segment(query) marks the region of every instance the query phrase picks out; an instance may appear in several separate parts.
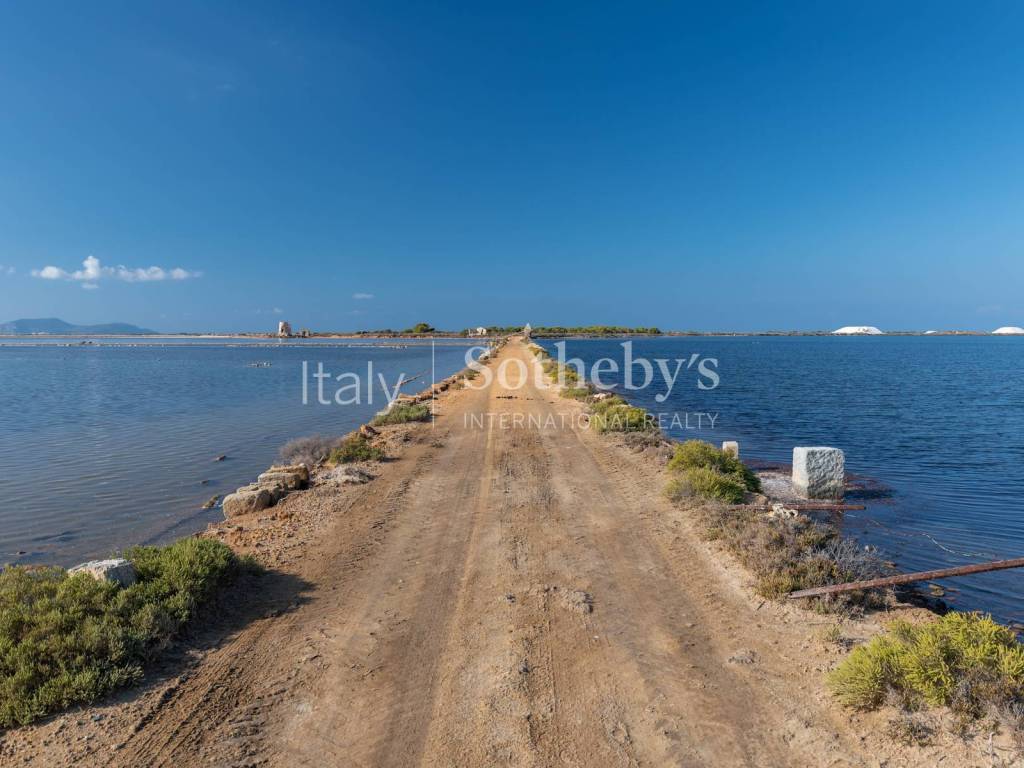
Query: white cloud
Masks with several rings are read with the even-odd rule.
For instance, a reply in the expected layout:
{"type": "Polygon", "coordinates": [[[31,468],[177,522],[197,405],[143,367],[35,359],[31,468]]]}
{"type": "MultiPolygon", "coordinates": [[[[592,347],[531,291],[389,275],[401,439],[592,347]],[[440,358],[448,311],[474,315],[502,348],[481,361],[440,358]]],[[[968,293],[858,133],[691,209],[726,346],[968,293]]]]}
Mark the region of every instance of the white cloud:
{"type": "Polygon", "coordinates": [[[370,300],[376,297],[372,293],[358,292],[353,294],[352,298],[358,300],[370,300]]]}
{"type": "Polygon", "coordinates": [[[275,307],[272,310],[274,314],[279,315],[283,314],[283,310],[281,308],[275,307]]]}
{"type": "Polygon", "coordinates": [[[0,274],[12,275],[16,274],[16,268],[12,266],[8,266],[0,265],[0,274]]]}
{"type": "Polygon", "coordinates": [[[145,268],[130,268],[120,265],[113,267],[104,267],[96,257],[90,255],[83,261],[81,269],[70,272],[55,266],[49,265],[40,269],[32,270],[31,274],[36,277],[49,280],[63,280],[81,282],[86,290],[96,289],[101,279],[109,278],[131,283],[171,280],[183,280],[202,276],[201,272],[185,270],[179,267],[168,270],[157,266],[145,268]]]}
{"type": "Polygon", "coordinates": [[[65,271],[52,266],[47,266],[40,270],[33,270],[32,274],[34,276],[46,279],[70,279],[70,275],[65,271]]]}

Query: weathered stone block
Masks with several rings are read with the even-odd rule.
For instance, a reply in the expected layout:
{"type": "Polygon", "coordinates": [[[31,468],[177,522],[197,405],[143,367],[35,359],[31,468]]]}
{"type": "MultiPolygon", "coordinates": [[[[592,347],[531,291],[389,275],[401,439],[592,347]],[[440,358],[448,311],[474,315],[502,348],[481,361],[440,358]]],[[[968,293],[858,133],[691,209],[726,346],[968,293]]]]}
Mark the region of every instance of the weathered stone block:
{"type": "Polygon", "coordinates": [[[843,497],[845,485],[844,453],[840,449],[828,447],[795,447],[793,453],[793,462],[792,481],[795,490],[809,498],[839,499],[843,497]]]}
{"type": "Polygon", "coordinates": [[[257,479],[258,484],[263,485],[269,485],[278,484],[287,490],[300,490],[306,488],[308,475],[282,470],[270,470],[259,475],[257,479]]]}
{"type": "Polygon", "coordinates": [[[296,464],[292,465],[272,465],[266,472],[281,472],[296,473],[302,476],[303,481],[308,483],[310,477],[309,468],[304,464],[296,464]]]}
{"type": "Polygon", "coordinates": [[[98,580],[114,582],[125,588],[136,582],[136,574],[133,566],[128,560],[120,558],[88,562],[69,569],[68,574],[85,573],[98,580]]]}
{"type": "Polygon", "coordinates": [[[729,454],[739,459],[739,445],[737,441],[723,441],[721,448],[724,453],[729,454]]]}
{"type": "Polygon", "coordinates": [[[271,491],[265,488],[259,488],[254,490],[241,490],[225,497],[222,506],[226,519],[263,510],[274,504],[274,497],[271,491]]]}

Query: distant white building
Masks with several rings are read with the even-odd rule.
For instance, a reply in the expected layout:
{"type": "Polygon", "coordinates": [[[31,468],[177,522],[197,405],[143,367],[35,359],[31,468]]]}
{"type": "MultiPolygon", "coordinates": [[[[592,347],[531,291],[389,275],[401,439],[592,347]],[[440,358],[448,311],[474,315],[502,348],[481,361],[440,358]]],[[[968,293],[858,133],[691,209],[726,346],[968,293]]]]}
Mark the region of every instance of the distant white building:
{"type": "Polygon", "coordinates": [[[882,331],[876,327],[872,326],[844,326],[832,332],[833,335],[883,335],[882,331]]]}
{"type": "Polygon", "coordinates": [[[1024,335],[1024,328],[1013,326],[1005,326],[997,329],[992,332],[995,335],[1024,335]]]}
{"type": "Polygon", "coordinates": [[[280,337],[288,337],[292,336],[292,329],[289,322],[285,321],[280,321],[278,327],[277,335],[280,337]]]}
{"type": "Polygon", "coordinates": [[[532,327],[528,322],[523,328],[522,332],[525,337],[530,337],[532,331],[532,327]]]}
{"type": "Polygon", "coordinates": [[[483,336],[487,335],[488,329],[485,327],[477,327],[475,330],[475,334],[478,336],[483,336]]]}

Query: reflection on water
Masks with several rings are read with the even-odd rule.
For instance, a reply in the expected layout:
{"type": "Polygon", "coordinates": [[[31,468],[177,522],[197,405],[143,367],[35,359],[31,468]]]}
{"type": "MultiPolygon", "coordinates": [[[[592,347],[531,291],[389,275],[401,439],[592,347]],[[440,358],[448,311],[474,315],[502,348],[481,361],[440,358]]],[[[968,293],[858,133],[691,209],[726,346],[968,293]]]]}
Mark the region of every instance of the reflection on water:
{"type": "MultiPolygon", "coordinates": [[[[846,512],[841,519],[847,531],[883,549],[904,570],[921,570],[1024,555],[1024,342],[1024,338],[944,337],[832,338],[826,337],[685,337],[636,340],[633,355],[666,359],[717,358],[721,384],[713,390],[701,390],[686,367],[665,403],[654,398],[667,390],[662,379],[643,391],[622,393],[653,412],[717,412],[714,429],[675,429],[672,437],[740,441],[743,458],[788,463],[796,445],[832,445],[845,450],[847,470],[862,481],[854,496],[869,507],[863,512],[846,512]]],[[[1006,620],[1024,621],[1024,571],[1003,571],[944,582],[950,601],[957,607],[990,610],[1006,620]]],[[[624,361],[619,339],[568,341],[567,351],[590,364],[603,357],[624,361]]],[[[622,384],[622,372],[604,377],[622,384]]]]}
{"type": "MultiPolygon", "coordinates": [[[[0,347],[0,483],[0,562],[52,562],[67,565],[135,543],[166,540],[198,530],[223,516],[219,509],[199,509],[211,495],[228,493],[251,480],[275,459],[280,446],[294,437],[315,433],[338,436],[367,420],[386,403],[380,377],[392,388],[400,375],[422,377],[404,391],[418,391],[429,384],[432,369],[439,379],[463,368],[468,344],[438,344],[433,355],[430,344],[309,343],[178,341],[163,343],[98,341],[93,344],[66,346],[69,341],[17,342],[7,339],[0,347]],[[372,363],[373,402],[364,390],[361,404],[318,406],[314,380],[307,405],[302,404],[302,361],[314,370],[319,362],[333,375],[354,371],[365,382],[372,363]]],[[[341,384],[325,381],[328,400],[341,384]]]]}

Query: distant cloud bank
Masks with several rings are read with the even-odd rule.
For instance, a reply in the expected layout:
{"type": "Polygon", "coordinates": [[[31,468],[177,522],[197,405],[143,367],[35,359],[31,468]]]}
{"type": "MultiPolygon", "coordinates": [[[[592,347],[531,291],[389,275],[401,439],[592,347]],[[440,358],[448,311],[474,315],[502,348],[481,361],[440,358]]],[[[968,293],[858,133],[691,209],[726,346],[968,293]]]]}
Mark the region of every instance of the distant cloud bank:
{"type": "Polygon", "coordinates": [[[170,269],[154,266],[146,268],[131,268],[120,265],[113,267],[105,267],[95,256],[89,256],[82,262],[82,269],[71,271],[49,265],[39,269],[32,270],[31,274],[35,277],[48,280],[60,280],[80,282],[83,288],[89,290],[97,289],[100,279],[113,279],[130,283],[172,280],[177,281],[200,277],[203,273],[183,269],[179,267],[170,269]]]}
{"type": "Polygon", "coordinates": [[[376,297],[373,293],[358,292],[353,294],[352,298],[356,300],[370,300],[376,297]]]}

